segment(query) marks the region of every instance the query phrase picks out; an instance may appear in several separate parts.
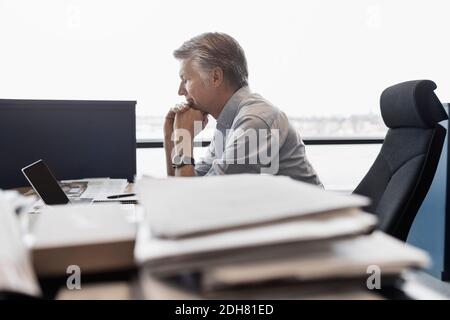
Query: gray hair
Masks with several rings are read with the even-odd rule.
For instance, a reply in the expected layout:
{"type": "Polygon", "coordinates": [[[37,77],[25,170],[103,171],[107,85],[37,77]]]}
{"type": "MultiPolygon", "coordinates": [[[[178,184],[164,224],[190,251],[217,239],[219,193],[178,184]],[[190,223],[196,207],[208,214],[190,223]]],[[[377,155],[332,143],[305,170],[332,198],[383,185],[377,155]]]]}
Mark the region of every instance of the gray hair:
{"type": "Polygon", "coordinates": [[[248,85],[248,71],[246,58],[243,49],[235,39],[224,33],[219,33],[204,33],[193,38],[183,43],[179,49],[175,50],[173,54],[175,58],[182,60],[191,58],[198,63],[203,70],[209,71],[216,67],[220,67],[224,73],[224,77],[230,84],[239,88],[248,85]]]}

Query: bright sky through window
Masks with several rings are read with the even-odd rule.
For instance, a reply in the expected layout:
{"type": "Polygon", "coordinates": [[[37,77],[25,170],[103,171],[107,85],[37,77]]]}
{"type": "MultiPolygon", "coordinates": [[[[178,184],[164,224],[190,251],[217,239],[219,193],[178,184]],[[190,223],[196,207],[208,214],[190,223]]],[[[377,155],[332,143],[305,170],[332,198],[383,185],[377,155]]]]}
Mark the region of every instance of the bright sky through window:
{"type": "Polygon", "coordinates": [[[251,89],[260,93],[291,116],[317,116],[379,113],[379,95],[385,87],[405,80],[427,78],[434,80],[438,86],[437,94],[443,102],[450,100],[450,65],[448,61],[449,1],[442,1],[316,0],[302,1],[232,0],[224,1],[196,0],[188,2],[180,0],[165,1],[59,0],[0,0],[0,98],[67,99],[138,99],[138,115],[163,116],[168,108],[183,100],[177,96],[178,80],[178,63],[172,56],[172,52],[186,40],[204,31],[219,31],[228,33],[238,40],[246,52],[249,66],[251,89]]]}

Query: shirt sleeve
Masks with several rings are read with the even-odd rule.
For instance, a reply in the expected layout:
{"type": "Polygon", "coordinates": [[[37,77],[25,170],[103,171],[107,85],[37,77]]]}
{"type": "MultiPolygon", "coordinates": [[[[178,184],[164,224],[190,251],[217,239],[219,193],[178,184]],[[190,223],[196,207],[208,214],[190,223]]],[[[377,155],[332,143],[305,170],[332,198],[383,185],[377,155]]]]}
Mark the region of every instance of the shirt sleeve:
{"type": "Polygon", "coordinates": [[[212,159],[210,169],[205,175],[209,176],[218,175],[244,173],[265,173],[276,174],[278,170],[279,142],[279,136],[277,130],[270,130],[270,126],[261,117],[250,115],[239,119],[232,129],[227,135],[223,154],[212,159]],[[272,168],[276,170],[276,172],[271,172],[272,168]],[[276,164],[276,168],[273,168],[273,164],[276,164]]]}

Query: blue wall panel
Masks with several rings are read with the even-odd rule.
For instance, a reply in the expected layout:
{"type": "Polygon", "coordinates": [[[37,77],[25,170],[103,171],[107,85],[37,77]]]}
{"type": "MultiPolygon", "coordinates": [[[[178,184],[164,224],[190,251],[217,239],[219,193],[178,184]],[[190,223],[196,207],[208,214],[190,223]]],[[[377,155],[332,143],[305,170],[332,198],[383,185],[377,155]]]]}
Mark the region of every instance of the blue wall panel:
{"type": "MultiPolygon", "coordinates": [[[[432,265],[427,270],[430,274],[440,279],[444,266],[445,234],[446,198],[448,146],[448,133],[447,136],[436,173],[428,194],[423,203],[414,221],[406,242],[411,244],[427,251],[431,257],[432,261],[432,265]]],[[[448,121],[444,121],[440,124],[448,129],[448,121]]]]}

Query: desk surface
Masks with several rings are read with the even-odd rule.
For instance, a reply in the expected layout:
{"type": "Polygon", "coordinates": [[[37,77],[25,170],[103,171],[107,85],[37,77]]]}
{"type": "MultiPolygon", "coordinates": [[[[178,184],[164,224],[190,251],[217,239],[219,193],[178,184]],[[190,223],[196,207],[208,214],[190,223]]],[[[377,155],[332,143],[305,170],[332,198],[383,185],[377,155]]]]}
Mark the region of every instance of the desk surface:
{"type": "MultiPolygon", "coordinates": [[[[22,187],[18,188],[12,189],[15,190],[21,194],[24,195],[29,195],[36,194],[33,189],[32,187],[22,187]]],[[[134,188],[134,184],[132,183],[128,183],[128,185],[126,189],[125,188],[125,193],[128,193],[133,192],[134,188]]]]}
{"type": "MultiPolygon", "coordinates": [[[[132,271],[131,276],[128,272],[125,277],[122,275],[117,278],[117,274],[105,274],[101,275],[102,281],[97,280],[85,283],[82,290],[71,290],[61,289],[55,298],[60,299],[200,299],[204,297],[190,291],[158,279],[152,276],[143,270],[141,270],[138,275],[132,271]]],[[[315,299],[384,299],[388,298],[401,299],[405,298],[420,299],[450,299],[450,283],[446,283],[439,280],[424,272],[417,271],[415,272],[409,272],[404,275],[404,282],[401,287],[395,292],[390,291],[382,292],[369,292],[368,290],[334,291],[334,294],[322,295],[313,295],[300,297],[290,296],[288,290],[284,299],[294,299],[298,298],[315,299]]],[[[23,194],[32,193],[32,187],[25,187],[14,189],[23,194]]],[[[130,183],[125,192],[133,192],[134,185],[130,183]]],[[[270,295],[264,297],[270,299],[270,295]]],[[[280,298],[276,296],[272,298],[280,298]]]]}
{"type": "MultiPolygon", "coordinates": [[[[55,299],[128,299],[126,300],[137,299],[195,300],[204,298],[204,297],[145,274],[141,272],[139,277],[135,277],[129,281],[120,280],[98,283],[85,284],[82,290],[73,290],[61,289],[55,299]]],[[[407,272],[404,276],[404,282],[400,288],[379,291],[359,290],[341,290],[337,287],[333,287],[333,292],[328,294],[313,294],[305,296],[296,296],[287,290],[284,293],[284,297],[280,297],[280,292],[263,297],[269,299],[324,299],[367,300],[400,299],[415,299],[419,300],[438,299],[450,299],[450,283],[446,283],[439,280],[422,271],[407,272]]],[[[235,295],[232,299],[239,299],[235,295]]]]}

